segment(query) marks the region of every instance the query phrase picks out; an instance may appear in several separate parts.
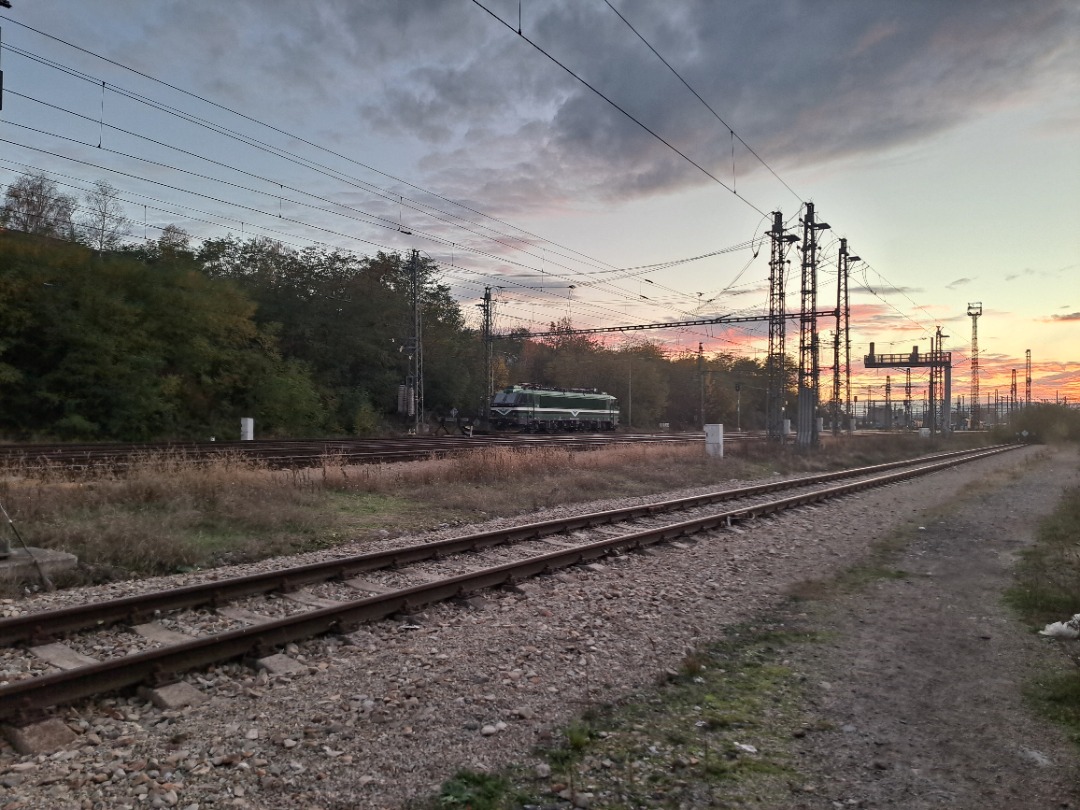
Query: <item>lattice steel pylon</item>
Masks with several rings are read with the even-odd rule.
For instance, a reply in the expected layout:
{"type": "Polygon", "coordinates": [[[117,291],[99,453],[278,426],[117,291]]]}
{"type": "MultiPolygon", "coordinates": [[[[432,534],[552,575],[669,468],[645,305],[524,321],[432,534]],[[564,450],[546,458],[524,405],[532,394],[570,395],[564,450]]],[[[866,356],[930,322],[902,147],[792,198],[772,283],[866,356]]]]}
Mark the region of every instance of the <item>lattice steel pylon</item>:
{"type": "Polygon", "coordinates": [[[1032,364],[1031,349],[1026,349],[1026,368],[1025,391],[1025,408],[1030,408],[1031,404],[1032,390],[1032,364]]]}
{"type": "Polygon", "coordinates": [[[784,400],[786,395],[786,302],[784,281],[787,263],[787,253],[791,243],[797,240],[796,235],[785,233],[781,211],[773,213],[773,227],[768,233],[771,241],[771,252],[769,269],[769,340],[767,361],[766,423],[768,441],[783,441],[784,400]]]}
{"type": "Polygon", "coordinates": [[[803,219],[803,253],[801,265],[800,358],[798,382],[797,445],[802,448],[818,447],[820,440],[816,419],[820,386],[819,349],[817,327],[817,267],[818,231],[828,229],[829,224],[816,221],[813,203],[807,202],[803,219]]]}
{"type": "Polygon", "coordinates": [[[979,397],[979,355],[977,322],[982,313],[982,302],[970,302],[967,307],[967,314],[972,320],[971,357],[970,408],[970,416],[969,427],[974,430],[981,425],[979,397]]]}
{"type": "Polygon", "coordinates": [[[484,429],[488,428],[491,403],[494,391],[494,359],[493,346],[494,302],[492,296],[492,290],[491,286],[486,286],[481,304],[478,305],[481,310],[481,335],[484,351],[484,369],[485,381],[484,394],[481,399],[479,412],[480,426],[484,429]]]}
{"type": "Polygon", "coordinates": [[[884,429],[889,431],[892,427],[892,416],[891,375],[886,375],[885,392],[885,406],[884,429]]]}
{"type": "Polygon", "coordinates": [[[904,428],[909,429],[913,426],[911,369],[909,367],[905,369],[905,388],[904,411],[904,428]]]}
{"type": "Polygon", "coordinates": [[[839,435],[841,428],[841,413],[842,409],[841,388],[841,344],[842,336],[846,333],[844,317],[848,309],[846,305],[847,294],[847,239],[841,237],[837,263],[837,306],[835,320],[835,328],[833,342],[833,380],[831,404],[830,409],[831,413],[832,431],[834,435],[839,435]]]}

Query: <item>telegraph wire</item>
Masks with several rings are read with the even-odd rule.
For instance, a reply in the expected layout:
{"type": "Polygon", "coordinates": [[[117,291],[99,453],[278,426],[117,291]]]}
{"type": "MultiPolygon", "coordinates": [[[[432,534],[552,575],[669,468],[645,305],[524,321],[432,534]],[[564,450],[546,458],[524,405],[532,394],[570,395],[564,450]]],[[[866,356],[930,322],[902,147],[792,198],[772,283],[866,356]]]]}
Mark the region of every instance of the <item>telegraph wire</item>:
{"type": "MultiPolygon", "coordinates": [[[[170,149],[197,159],[205,161],[211,164],[230,169],[242,174],[267,183],[276,183],[271,178],[245,171],[234,166],[228,165],[204,156],[135,132],[110,124],[109,127],[114,130],[133,137],[142,139],[167,149],[170,149]]],[[[378,225],[401,231],[400,225],[389,220],[389,219],[365,212],[354,207],[344,205],[312,193],[295,188],[291,186],[286,186],[290,191],[306,195],[312,197],[335,207],[353,211],[363,216],[367,217],[371,220],[368,224],[378,225]]],[[[247,145],[251,145],[250,140],[247,136],[239,135],[228,130],[224,130],[216,124],[210,124],[199,119],[192,119],[192,117],[182,111],[175,111],[171,110],[165,110],[177,115],[185,120],[206,126],[216,132],[238,138],[247,145]]],[[[49,108],[89,121],[93,120],[90,117],[40,99],[10,90],[11,94],[42,105],[49,108]]],[[[623,273],[622,277],[630,277],[640,275],[642,273],[630,273],[618,268],[612,268],[611,270],[592,272],[575,270],[560,262],[553,262],[558,266],[581,275],[594,275],[616,273],[623,273]]],[[[497,243],[511,250],[521,250],[525,255],[537,258],[536,254],[531,253],[526,249],[512,245],[499,239],[492,239],[497,243]]],[[[390,199],[390,195],[377,189],[373,189],[367,184],[362,181],[356,180],[361,184],[385,199],[390,199]]],[[[447,245],[448,241],[442,237],[438,237],[425,232],[422,236],[447,245]]],[[[238,188],[258,194],[269,194],[269,192],[252,189],[235,184],[231,184],[238,188]]],[[[156,108],[161,109],[161,105],[139,96],[136,100],[147,103],[156,108]]],[[[410,209],[419,211],[442,221],[446,223],[446,220],[419,209],[415,205],[410,205],[410,209]]],[[[113,150],[109,150],[123,157],[139,160],[146,160],[135,156],[113,150]]],[[[127,91],[111,86],[112,90],[128,97],[135,95],[127,91]]],[[[276,148],[268,145],[258,144],[257,148],[263,148],[272,150],[275,154],[280,151],[276,148]]],[[[491,238],[467,228],[462,228],[474,235],[483,238],[491,238]]],[[[679,294],[685,295],[690,301],[695,299],[688,293],[683,293],[668,287],[668,289],[679,294]]],[[[308,206],[326,213],[339,213],[334,211],[330,211],[326,209],[308,205],[308,206]]],[[[217,178],[208,178],[204,175],[194,174],[194,176],[204,179],[215,179],[221,182],[228,182],[217,178]]],[[[68,72],[90,81],[94,80],[69,70],[68,72]]],[[[333,170],[327,169],[333,172],[334,178],[340,180],[339,173],[333,170]]],[[[495,233],[498,233],[492,229],[481,225],[476,227],[485,227],[485,230],[495,233]]],[[[610,279],[592,283],[606,283],[617,279],[610,279]]],[[[291,203],[299,205],[307,205],[294,200],[290,200],[291,203]]],[[[307,159],[300,159],[304,161],[305,168],[309,168],[307,159]]],[[[280,189],[286,188],[285,184],[277,183],[280,189]]],[[[705,255],[715,255],[722,252],[727,252],[724,250],[705,255]]],[[[691,261],[696,259],[688,260],[676,260],[675,263],[681,263],[684,261],[691,261]]],[[[76,141],[75,142],[89,146],[92,144],[76,141]]],[[[192,173],[187,170],[173,168],[177,170],[192,173]]],[[[101,148],[101,142],[99,138],[98,148],[101,148]]],[[[157,164],[164,167],[168,164],[157,164]]],[[[66,137],[57,134],[56,137],[66,137]]],[[[278,197],[280,204],[282,198],[278,197]]],[[[50,66],[56,66],[50,62],[50,66]]],[[[103,124],[99,120],[99,126],[103,124]]],[[[25,125],[15,124],[17,126],[23,126],[25,125]]],[[[562,254],[555,252],[557,256],[562,254]]],[[[453,217],[458,220],[462,218],[453,217]]],[[[399,201],[402,199],[399,194],[399,201]]],[[[362,222],[365,220],[356,220],[362,222]]]]}
{"type": "MultiPolygon", "coordinates": [[[[275,198],[279,196],[269,191],[260,190],[238,184],[232,183],[232,181],[223,179],[219,177],[213,177],[162,162],[139,157],[129,153],[110,148],[96,147],[105,151],[126,159],[139,161],[180,173],[204,180],[220,183],[233,188],[249,192],[275,198]]],[[[385,218],[381,221],[365,221],[339,212],[331,211],[323,207],[300,202],[293,200],[289,200],[290,203],[328,214],[334,214],[361,222],[368,225],[376,225],[393,230],[402,230],[395,222],[385,218]]],[[[224,205],[235,204],[228,201],[213,197],[186,189],[166,184],[158,180],[150,180],[147,178],[140,178],[130,173],[126,173],[89,163],[87,164],[100,168],[105,171],[115,171],[119,174],[137,179],[142,179],[151,183],[157,184],[176,191],[184,192],[194,194],[224,205]]],[[[94,148],[94,145],[88,141],[81,140],[68,136],[39,129],[29,125],[12,121],[4,122],[41,135],[49,135],[82,146],[94,148]]],[[[464,249],[481,256],[508,264],[513,265],[534,271],[537,269],[532,268],[519,262],[482,251],[477,248],[471,248],[465,245],[464,249]]],[[[633,293],[628,292],[606,280],[598,280],[591,282],[579,281],[579,285],[596,287],[600,285],[609,286],[628,300],[634,300],[633,293]]],[[[369,244],[379,245],[377,243],[356,237],[326,228],[312,225],[312,227],[334,235],[347,239],[352,239],[369,244]]],[[[446,246],[455,244],[444,238],[430,233],[418,233],[424,238],[429,239],[434,242],[446,246]]],[[[191,154],[191,157],[199,158],[218,165],[225,166],[225,165],[212,160],[189,152],[185,150],[177,149],[179,151],[191,154]]],[[[569,282],[577,280],[572,276],[567,276],[560,273],[550,273],[557,278],[562,279],[569,282]]],[[[299,225],[306,225],[300,220],[291,218],[287,219],[299,225]]],[[[573,272],[571,268],[567,268],[559,262],[554,262],[557,266],[573,272]]],[[[147,138],[152,143],[168,147],[159,141],[147,138]]],[[[250,211],[260,211],[255,208],[240,205],[250,211]]],[[[364,215],[375,219],[380,219],[378,218],[360,211],[364,215]]],[[[674,309],[679,313],[686,314],[685,310],[674,309]]],[[[311,194],[316,199],[325,200],[317,195],[311,194]]],[[[665,287],[672,292],[681,293],[669,287],[665,287]]],[[[56,157],[65,157],[54,153],[46,152],[52,154],[56,157]]],[[[267,179],[254,175],[248,175],[261,179],[267,179]]],[[[326,200],[325,201],[331,204],[336,204],[332,201],[326,200]]],[[[244,174],[250,174],[240,170],[236,170],[244,174]]],[[[57,108],[63,111],[71,112],[62,108],[57,108]]],[[[35,149],[26,145],[22,145],[28,148],[35,149]]],[[[689,294],[682,294],[692,298],[689,294]]],[[[268,215],[268,212],[259,212],[268,215]]],[[[127,133],[124,129],[119,131],[127,133]]],[[[134,135],[137,137],[143,137],[145,136],[134,135]]],[[[119,129],[119,127],[113,127],[113,129],[119,129]]],[[[290,187],[288,188],[292,190],[297,190],[290,187]]],[[[79,117],[79,113],[70,113],[78,115],[79,117]]],[[[48,105],[54,108],[55,105],[48,105]]],[[[9,141],[9,143],[14,143],[14,141],[9,141]]],[[[283,218],[279,215],[279,219],[283,218]]]]}
{"type": "MultiPolygon", "coordinates": [[[[384,248],[381,244],[351,234],[347,234],[290,217],[282,217],[257,208],[166,183],[65,155],[27,144],[0,138],[0,142],[32,150],[54,157],[71,161],[140,181],[155,184],[171,190],[198,196],[223,205],[232,206],[255,213],[280,219],[305,227],[309,227],[331,235],[384,248]]],[[[187,170],[109,149],[103,147],[102,151],[145,162],[151,165],[174,170],[199,178],[212,181],[216,179],[187,170]]],[[[88,147],[94,149],[94,144],[14,122],[0,122],[88,147]]],[[[531,270],[535,269],[516,261],[477,249],[462,246],[465,250],[495,261],[531,270]]],[[[479,275],[526,289],[537,290],[541,289],[498,276],[474,271],[479,275]]],[[[448,246],[452,243],[439,237],[424,235],[435,242],[448,246]]],[[[246,191],[254,190],[227,181],[219,180],[227,185],[246,191]]],[[[623,297],[627,300],[634,300],[632,294],[628,293],[623,297]]],[[[591,283],[581,282],[585,287],[604,282],[591,283]]],[[[566,280],[562,275],[553,273],[549,274],[566,280]]],[[[261,194],[268,193],[255,191],[261,194]]]]}
{"type": "MultiPolygon", "coordinates": [[[[245,115],[225,106],[212,101],[196,94],[185,91],[166,82],[161,81],[149,76],[148,75],[122,65],[121,64],[107,58],[91,52],[56,37],[54,37],[31,27],[32,26],[27,26],[17,22],[18,21],[12,21],[39,34],[48,38],[53,39],[77,50],[80,50],[105,61],[109,63],[130,71],[136,74],[144,77],[153,81],[157,82],[177,91],[185,94],[216,107],[220,108],[237,115],[244,119],[252,121],[259,124],[267,127],[272,130],[280,133],[285,134],[300,141],[308,144],[316,148],[329,153],[350,161],[355,164],[376,172],[382,175],[390,178],[398,182],[405,182],[405,184],[411,187],[424,192],[425,193],[433,194],[433,196],[455,205],[461,205],[449,199],[432,193],[418,186],[416,186],[386,173],[367,165],[354,160],[350,159],[331,150],[327,150],[311,142],[293,135],[270,125],[259,121],[258,120],[245,115]]],[[[247,145],[251,146],[253,145],[257,145],[258,142],[254,142],[249,136],[232,133],[230,131],[215,125],[208,124],[207,122],[203,122],[199,119],[194,118],[188,114],[180,112],[179,114],[186,120],[202,123],[204,125],[208,126],[218,132],[222,134],[229,134],[241,140],[247,145]]],[[[171,109],[157,103],[139,96],[137,94],[129,93],[128,91],[124,91],[112,84],[109,88],[116,92],[120,93],[136,100],[144,101],[144,103],[149,103],[159,109],[171,109]]],[[[85,75],[77,71],[72,70],[59,65],[48,60],[39,60],[49,64],[52,66],[62,70],[80,78],[84,78],[88,81],[96,82],[85,75]]],[[[479,255],[483,255],[493,259],[497,261],[508,261],[501,257],[486,253],[482,251],[476,251],[479,255]]],[[[492,220],[492,221],[503,222],[500,220],[498,220],[473,209],[471,209],[467,206],[460,206],[468,210],[470,210],[479,215],[492,220]]],[[[448,244],[447,240],[437,237],[430,235],[425,235],[426,237],[431,239],[439,243],[448,244]]],[[[368,190],[370,190],[374,193],[383,193],[385,197],[387,193],[380,192],[380,191],[375,189],[368,184],[363,181],[358,181],[368,187],[368,190]]],[[[510,227],[519,232],[528,234],[528,232],[507,223],[502,223],[510,227]]],[[[672,290],[672,288],[666,288],[671,290],[677,294],[684,295],[694,301],[693,297],[686,293],[681,293],[680,291],[672,290]]],[[[624,293],[623,296],[626,300],[634,301],[632,294],[628,293],[624,293]]],[[[284,150],[279,150],[278,148],[267,145],[267,148],[271,149],[276,153],[280,153],[284,150]]],[[[303,160],[306,168],[311,168],[310,163],[306,158],[302,158],[299,160],[303,160]]],[[[368,214],[365,212],[359,212],[366,216],[372,217],[374,219],[379,219],[374,215],[368,214]]],[[[319,229],[337,235],[341,235],[336,232],[329,229],[319,229]]],[[[610,272],[623,272],[622,268],[613,268],[610,272]]],[[[29,58],[37,58],[24,51],[22,55],[25,55],[29,58]]],[[[681,262],[685,260],[677,260],[668,266],[674,266],[674,264],[683,263],[681,262]]],[[[523,265],[518,262],[511,262],[513,261],[507,263],[515,264],[519,266],[527,267],[527,265],[523,265]]],[[[292,219],[289,220],[297,224],[305,224],[298,220],[292,219]]],[[[229,204],[228,202],[215,199],[217,198],[209,198],[222,203],[223,204],[229,204]]],[[[254,209],[246,206],[240,206],[253,211],[258,211],[258,209],[254,209]]],[[[368,241],[370,240],[358,240],[370,244],[378,244],[368,241]]],[[[573,252],[586,258],[590,258],[576,251],[571,251],[573,252]]],[[[549,244],[558,244],[549,241],[551,240],[542,240],[549,244]]],[[[340,173],[334,170],[330,170],[336,175],[340,175],[340,173]]],[[[188,172],[191,174],[202,177],[203,176],[196,173],[188,172]]],[[[259,192],[256,190],[250,190],[254,193],[266,193],[264,192],[259,192]]],[[[494,230],[484,226],[477,226],[479,227],[483,227],[487,230],[494,230]]],[[[513,246],[503,244],[505,246],[514,249],[513,246]]],[[[587,282],[586,282],[586,286],[594,286],[587,282]]],[[[73,139],[68,139],[78,143],[80,142],[73,139]]],[[[317,210],[326,210],[316,207],[314,207],[317,210]]],[[[527,251],[523,251],[528,255],[532,255],[527,251]]],[[[656,284],[650,280],[647,280],[649,283],[656,284]]],[[[140,159],[133,156],[127,156],[136,159],[140,159]]],[[[147,139],[153,142],[160,143],[152,140],[154,139],[147,139]]],[[[562,277],[555,274],[551,274],[557,277],[562,277]]],[[[92,146],[92,144],[83,144],[88,146],[92,146]]],[[[236,186],[239,188],[246,188],[241,186],[236,186]]],[[[187,190],[181,189],[177,189],[181,191],[185,191],[187,190]]],[[[527,285],[516,285],[525,287],[527,285]]],[[[335,179],[340,179],[340,177],[335,177],[335,179]]],[[[350,236],[345,238],[355,238],[350,236]]],[[[421,213],[426,213],[428,212],[421,211],[421,213]]],[[[266,178],[258,178],[261,179],[266,180],[266,178]]],[[[456,220],[461,218],[455,217],[456,220]]],[[[537,238],[544,239],[541,237],[535,237],[537,238]]],[[[724,185],[722,181],[720,185],[724,185]]],[[[645,300],[653,300],[647,298],[645,300]]],[[[123,153],[116,153],[123,155],[123,153]]],[[[147,161],[152,163],[154,161],[147,161]]],[[[445,214],[447,212],[440,212],[445,214]]],[[[454,216],[449,214],[448,214],[448,216],[454,216]]],[[[166,165],[164,164],[157,164],[160,165],[166,165]]],[[[543,53],[542,49],[537,48],[542,51],[543,53]]],[[[277,155],[281,157],[281,154],[277,155]]],[[[195,157],[201,157],[196,155],[195,157]]],[[[191,191],[186,193],[192,193],[191,191]]],[[[295,204],[301,204],[300,202],[295,204]]],[[[336,203],[330,203],[336,205],[336,203]]],[[[520,247],[515,249],[521,249],[520,247]]],[[[571,268],[565,268],[569,270],[571,268]]],[[[676,311],[682,311],[681,309],[676,311]]],[[[65,137],[63,136],[57,136],[60,137],[65,137]]],[[[136,136],[139,137],[144,137],[142,136],[136,136]]],[[[287,154],[292,154],[290,153],[284,153],[287,154]]],[[[104,81],[103,86],[104,88],[104,81]]],[[[280,204],[280,197],[279,202],[280,204]]],[[[289,201],[292,202],[296,201],[289,201]]],[[[312,207],[314,206],[307,206],[312,207]]],[[[751,204],[747,203],[749,205],[751,204]]]]}
{"type": "MultiPolygon", "coordinates": [[[[717,120],[723,126],[728,129],[733,141],[737,139],[773,176],[777,180],[801,203],[804,198],[795,192],[749,144],[740,136],[686,80],[652,45],[609,0],[604,0],[605,4],[609,7],[646,46],[705,107],[717,120]]],[[[734,142],[733,144],[733,185],[732,192],[735,193],[734,184],[734,142]]]]}
{"type": "MultiPolygon", "coordinates": [[[[737,194],[733,188],[718,178],[601,91],[522,33],[515,32],[524,41],[572,77],[623,115],[702,173],[727,190],[746,205],[761,215],[766,217],[766,213],[744,197],[737,194]]],[[[502,25],[510,30],[515,31],[514,27],[505,21],[478,0],[472,0],[473,3],[502,25]]]]}
{"type": "MultiPolygon", "coordinates": [[[[229,107],[150,75],[16,20],[0,15],[0,19],[7,20],[37,34],[165,87],[248,121],[379,175],[513,230],[526,236],[557,247],[579,256],[595,265],[606,265],[612,268],[612,272],[620,272],[620,269],[572,248],[550,240],[460,202],[454,200],[318,144],[229,107]]],[[[221,134],[228,134],[239,139],[252,141],[269,149],[305,162],[321,165],[250,137],[221,127],[165,105],[161,105],[136,93],[131,93],[131,99],[151,103],[163,111],[190,117],[191,122],[218,129],[221,134]]],[[[49,60],[41,59],[44,63],[90,82],[95,82],[89,75],[62,66],[49,60]]],[[[435,208],[444,214],[496,233],[496,230],[435,208]]],[[[367,186],[372,193],[389,194],[357,178],[352,179],[367,186]]],[[[18,49],[20,53],[28,58],[39,58],[18,49]]],[[[115,85],[109,85],[114,92],[120,91],[115,85]]],[[[16,50],[7,45],[0,45],[1,48],[16,50]]]]}

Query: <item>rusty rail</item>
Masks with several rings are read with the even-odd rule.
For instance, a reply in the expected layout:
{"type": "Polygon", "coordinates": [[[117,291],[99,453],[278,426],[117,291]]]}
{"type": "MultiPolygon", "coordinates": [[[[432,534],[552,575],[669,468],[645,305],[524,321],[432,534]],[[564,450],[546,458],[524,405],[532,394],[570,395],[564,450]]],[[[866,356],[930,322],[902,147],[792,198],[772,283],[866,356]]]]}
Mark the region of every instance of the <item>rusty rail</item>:
{"type": "Polygon", "coordinates": [[[682,498],[533,523],[315,563],[120,598],[97,603],[0,619],[0,645],[7,646],[23,643],[40,644],[82,630],[122,623],[136,624],[151,619],[155,614],[204,606],[217,606],[246,597],[277,591],[288,592],[305,585],[349,578],[365,572],[412,564],[442,556],[461,553],[588,528],[787,490],[968,455],[973,451],[953,451],[947,453],[753,485],[682,498]]]}
{"type": "MultiPolygon", "coordinates": [[[[65,671],[0,686],[0,719],[27,717],[46,708],[146,682],[166,682],[187,671],[234,658],[267,654],[277,646],[330,632],[349,632],[364,623],[483,589],[506,584],[615,553],[632,550],[723,527],[764,515],[920,476],[1012,449],[1002,447],[974,453],[954,454],[931,463],[761,504],[610,538],[444,579],[398,590],[202,638],[65,671]]],[[[834,477],[851,471],[829,474],[834,477]]]]}

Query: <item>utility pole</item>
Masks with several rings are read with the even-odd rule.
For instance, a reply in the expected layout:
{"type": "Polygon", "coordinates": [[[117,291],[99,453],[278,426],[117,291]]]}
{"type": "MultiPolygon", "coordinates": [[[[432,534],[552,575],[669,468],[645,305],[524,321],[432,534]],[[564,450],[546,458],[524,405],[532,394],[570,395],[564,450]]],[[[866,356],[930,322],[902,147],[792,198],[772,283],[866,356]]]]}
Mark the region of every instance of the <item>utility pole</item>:
{"type": "Polygon", "coordinates": [[[1011,374],[1011,381],[1009,399],[1009,403],[1007,407],[1007,411],[1010,417],[1010,419],[1017,406],[1017,397],[1018,393],[1017,388],[1017,369],[1013,368],[1011,374]]]}
{"type": "Polygon", "coordinates": [[[741,431],[741,382],[736,382],[735,387],[737,398],[736,431],[741,431]]]}
{"type": "Polygon", "coordinates": [[[886,375],[885,394],[885,429],[890,430],[892,426],[892,412],[891,389],[891,375],[886,375]]]}
{"type": "Polygon", "coordinates": [[[930,435],[933,436],[937,429],[937,410],[936,406],[937,386],[937,368],[933,363],[937,356],[937,347],[934,336],[931,338],[930,356],[931,360],[929,380],[928,403],[928,407],[924,412],[924,420],[929,422],[930,435]]]}
{"type": "Polygon", "coordinates": [[[967,305],[967,313],[972,320],[971,357],[970,406],[970,420],[969,425],[972,430],[980,426],[981,422],[979,410],[979,356],[977,322],[982,313],[982,302],[972,302],[967,305]]]}
{"type": "Polygon", "coordinates": [[[424,423],[424,390],[423,367],[422,326],[422,295],[420,273],[419,251],[414,249],[411,253],[409,265],[410,277],[410,292],[412,323],[410,370],[413,403],[414,433],[418,436],[424,423]]]}
{"type": "Polygon", "coordinates": [[[791,243],[798,240],[795,235],[785,233],[781,211],[773,213],[773,227],[768,233],[771,241],[771,253],[769,269],[769,342],[766,362],[767,378],[766,405],[766,419],[767,437],[769,441],[781,442],[783,437],[784,399],[786,395],[786,304],[784,279],[787,262],[786,256],[791,243]]]}
{"type": "Polygon", "coordinates": [[[844,271],[842,276],[843,298],[843,324],[845,387],[845,412],[848,416],[849,420],[853,418],[851,412],[851,384],[850,380],[851,370],[850,312],[849,283],[850,267],[852,262],[860,261],[861,257],[857,255],[846,254],[844,264],[844,271]]]}
{"type": "Polygon", "coordinates": [[[912,413],[912,395],[911,370],[908,366],[905,370],[905,389],[904,412],[904,427],[909,430],[913,424],[912,413]]]}
{"type": "Polygon", "coordinates": [[[479,421],[482,428],[486,430],[489,426],[490,412],[490,405],[494,391],[493,333],[494,306],[490,286],[486,286],[481,307],[482,314],[481,329],[481,334],[484,350],[485,374],[485,387],[479,411],[479,421]]]}
{"type": "Polygon", "coordinates": [[[931,401],[930,405],[933,415],[932,434],[935,426],[943,433],[951,431],[951,353],[945,353],[943,349],[943,342],[946,337],[941,326],[937,326],[935,336],[935,341],[932,345],[931,386],[931,401]]]}
{"type": "Polygon", "coordinates": [[[697,367],[699,379],[700,395],[700,425],[705,426],[705,375],[703,351],[703,343],[699,341],[697,360],[697,367]]]}
{"type": "Polygon", "coordinates": [[[832,434],[838,437],[841,431],[840,421],[841,399],[841,368],[840,351],[842,318],[844,298],[843,279],[846,273],[847,239],[841,237],[837,263],[837,302],[833,340],[833,381],[831,403],[832,434]]]}
{"type": "Polygon", "coordinates": [[[816,417],[819,394],[820,371],[819,364],[817,324],[817,267],[818,231],[829,228],[829,224],[815,221],[814,203],[807,202],[803,219],[803,234],[801,272],[800,346],[800,363],[798,385],[797,443],[802,449],[816,448],[820,442],[816,417]]]}

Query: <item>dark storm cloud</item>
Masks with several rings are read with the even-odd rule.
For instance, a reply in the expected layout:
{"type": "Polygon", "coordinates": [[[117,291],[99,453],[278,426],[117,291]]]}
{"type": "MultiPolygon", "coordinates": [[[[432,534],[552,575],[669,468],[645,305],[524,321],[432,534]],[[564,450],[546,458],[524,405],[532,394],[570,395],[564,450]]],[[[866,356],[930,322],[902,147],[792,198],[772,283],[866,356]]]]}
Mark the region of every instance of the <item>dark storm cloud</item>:
{"type": "MultiPolygon", "coordinates": [[[[1077,11],[1064,2],[1033,4],[967,2],[882,4],[717,4],[706,0],[664,5],[634,0],[618,7],[758,153],[779,167],[871,152],[927,137],[1022,97],[1036,81],[1064,70],[1075,36],[1077,11]]],[[[513,160],[501,166],[505,182],[546,188],[551,171],[559,172],[564,188],[603,197],[650,194],[710,180],[474,6],[446,4],[430,13],[455,25],[475,10],[479,17],[458,30],[478,57],[470,61],[430,62],[424,70],[412,70],[403,85],[386,88],[371,108],[381,111],[380,125],[418,133],[463,131],[463,119],[501,122],[489,135],[498,148],[500,139],[513,139],[530,160],[513,160]],[[445,116],[445,129],[434,130],[433,115],[445,116]]],[[[527,4],[524,33],[686,154],[727,181],[732,137],[602,3],[527,4]]],[[[516,23],[516,3],[491,4],[511,23],[516,23]]]]}
{"type": "MultiPolygon", "coordinates": [[[[367,133],[408,143],[430,182],[454,196],[465,192],[514,207],[645,196],[713,182],[468,0],[410,0],[403,2],[328,0],[312,5],[276,0],[200,1],[148,4],[136,17],[121,0],[102,0],[98,19],[126,22],[109,33],[126,62],[159,75],[166,55],[177,66],[178,84],[203,88],[205,94],[245,112],[324,138],[347,131],[359,140],[367,133]]],[[[780,171],[916,142],[994,109],[1021,102],[1034,86],[1065,85],[1075,51],[1080,8],[1068,0],[1018,3],[1011,0],[881,3],[822,2],[717,3],[712,0],[622,0],[615,5],[753,149],[780,171]]],[[[731,181],[732,134],[684,88],[604,3],[554,0],[523,5],[523,33],[726,184],[731,181]]],[[[511,0],[483,0],[486,5],[516,29],[518,3],[511,0]]],[[[755,168],[751,156],[736,142],[737,174],[744,175],[755,168]]]]}

